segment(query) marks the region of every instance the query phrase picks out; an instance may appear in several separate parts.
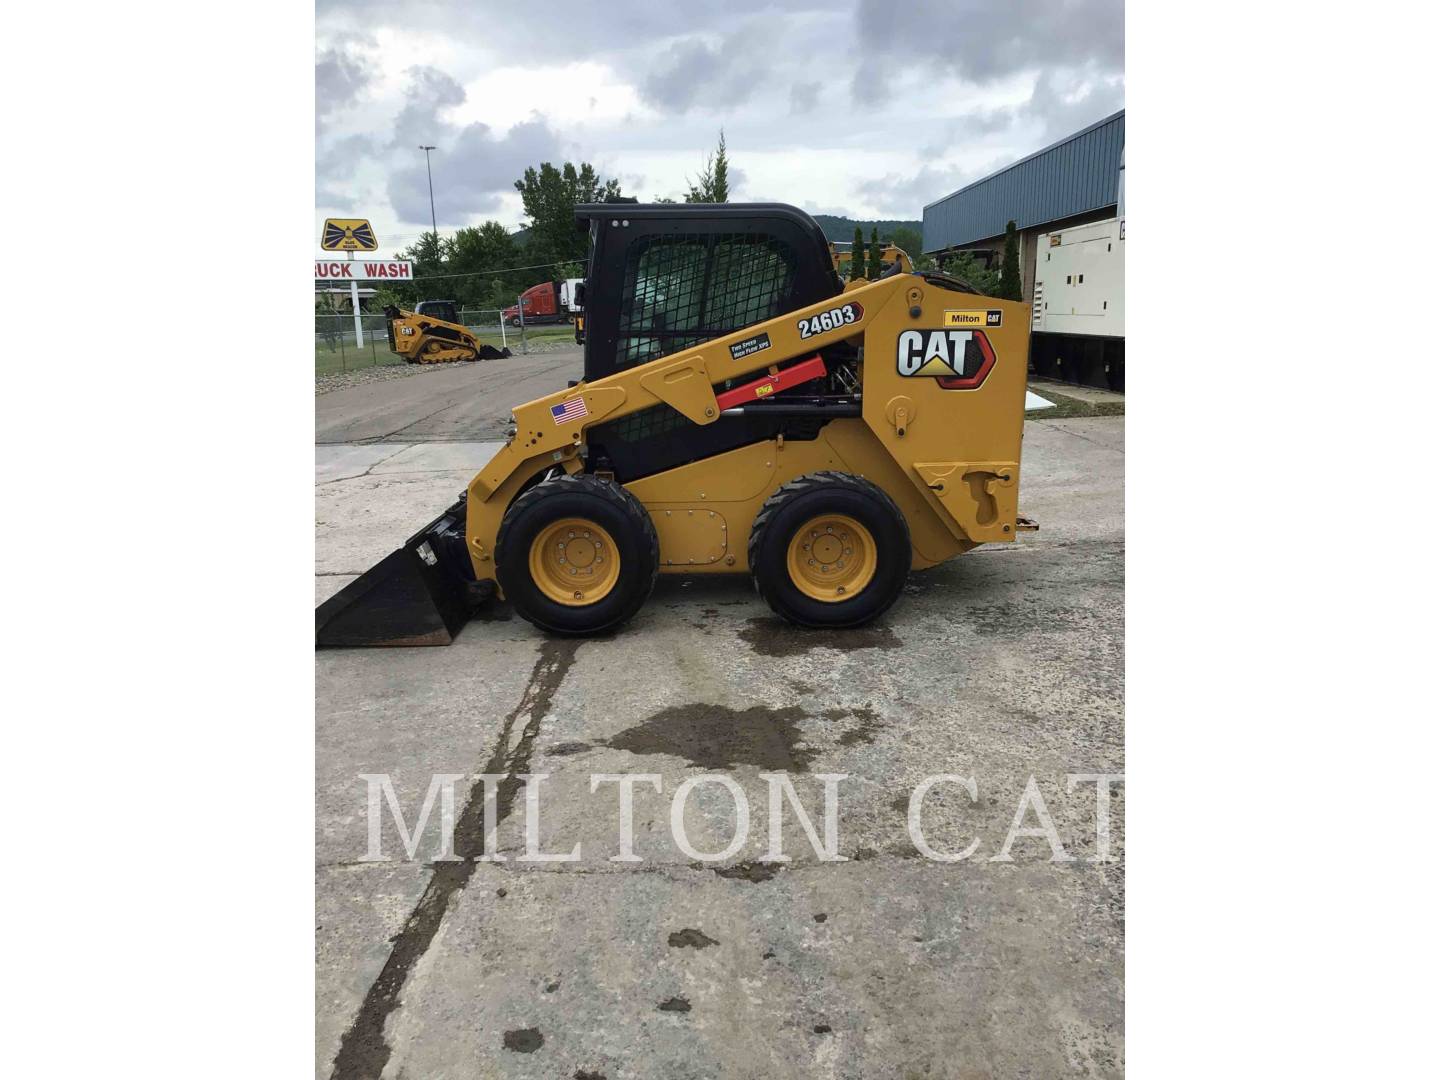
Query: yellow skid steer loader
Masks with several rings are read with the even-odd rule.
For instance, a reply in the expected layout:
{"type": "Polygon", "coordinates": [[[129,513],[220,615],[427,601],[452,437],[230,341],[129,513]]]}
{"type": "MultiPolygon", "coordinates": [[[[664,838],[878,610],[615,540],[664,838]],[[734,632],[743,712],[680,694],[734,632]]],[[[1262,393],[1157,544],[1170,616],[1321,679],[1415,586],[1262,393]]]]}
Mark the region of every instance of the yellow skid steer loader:
{"type": "Polygon", "coordinates": [[[641,608],[660,574],[748,574],[773,611],[804,627],[857,627],[893,605],[910,570],[928,568],[983,543],[1010,542],[1034,524],[1017,515],[1030,312],[1024,304],[986,298],[959,281],[934,273],[906,273],[898,261],[880,281],[841,284],[822,231],[803,211],[781,204],[596,204],[577,207],[577,224],[590,232],[583,380],[515,409],[508,440],[454,504],[392,554],[316,610],[318,646],[447,644],[485,597],[497,591],[525,618],[551,634],[594,634],[620,626],[641,608]]]}

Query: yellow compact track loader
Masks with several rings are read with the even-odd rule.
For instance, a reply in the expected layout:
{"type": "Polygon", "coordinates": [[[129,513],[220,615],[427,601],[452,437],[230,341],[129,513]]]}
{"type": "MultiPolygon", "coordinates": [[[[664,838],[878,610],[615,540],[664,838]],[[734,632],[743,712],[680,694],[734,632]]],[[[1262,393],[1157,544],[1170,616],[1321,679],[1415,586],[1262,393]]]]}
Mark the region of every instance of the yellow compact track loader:
{"type": "Polygon", "coordinates": [[[394,306],[385,307],[389,349],[410,363],[434,363],[503,358],[511,355],[509,348],[497,350],[492,346],[480,343],[476,337],[465,325],[460,324],[454,301],[421,301],[414,311],[406,311],[394,306]]]}
{"type": "MultiPolygon", "coordinates": [[[[913,272],[913,265],[908,254],[896,245],[892,243],[886,245],[881,252],[881,263],[882,271],[891,270],[897,263],[900,268],[899,272],[908,273],[913,272]]],[[[839,251],[835,243],[831,241],[829,248],[833,266],[842,280],[849,277],[849,265],[853,255],[852,250],[839,251]]],[[[862,259],[868,258],[868,246],[861,253],[862,259]]]]}
{"type": "Polygon", "coordinates": [[[939,273],[906,273],[898,262],[878,281],[841,284],[823,234],[807,214],[782,204],[597,204],[577,207],[578,224],[591,233],[583,380],[515,409],[509,439],[452,506],[379,564],[316,609],[318,646],[447,644],[479,603],[496,590],[526,619],[552,634],[594,634],[620,626],[642,607],[659,574],[748,574],[773,611],[804,627],[855,627],[874,619],[896,602],[908,572],[930,567],[984,543],[1005,543],[1035,525],[1017,514],[1030,312],[1025,304],[990,299],[939,273]]]}

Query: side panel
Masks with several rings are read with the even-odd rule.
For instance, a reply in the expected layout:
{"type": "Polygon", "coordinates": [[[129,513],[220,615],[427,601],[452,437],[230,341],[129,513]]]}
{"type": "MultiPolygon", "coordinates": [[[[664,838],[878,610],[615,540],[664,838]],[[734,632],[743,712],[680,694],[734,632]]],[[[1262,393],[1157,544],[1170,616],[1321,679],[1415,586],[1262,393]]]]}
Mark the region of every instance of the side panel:
{"type": "Polygon", "coordinates": [[[947,290],[918,277],[903,294],[884,306],[865,330],[862,416],[876,438],[903,471],[913,489],[956,539],[967,544],[1014,540],[1030,329],[1029,305],[947,290]]]}
{"type": "Polygon", "coordinates": [[[862,420],[848,419],[829,423],[815,441],[766,440],[631,483],[627,487],[650,511],[660,543],[661,572],[675,573],[732,573],[749,571],[747,549],[751,527],[764,502],[785,482],[820,470],[838,470],[867,477],[891,494],[906,516],[912,535],[912,568],[922,570],[974,546],[951,535],[862,420]]]}

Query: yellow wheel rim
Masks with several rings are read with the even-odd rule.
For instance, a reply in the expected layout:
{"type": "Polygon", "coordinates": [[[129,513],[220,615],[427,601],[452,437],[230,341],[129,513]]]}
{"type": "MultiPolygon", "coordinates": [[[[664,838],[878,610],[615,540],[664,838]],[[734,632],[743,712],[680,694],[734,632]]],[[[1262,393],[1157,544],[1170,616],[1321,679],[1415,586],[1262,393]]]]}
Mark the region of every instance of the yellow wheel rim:
{"type": "Polygon", "coordinates": [[[787,568],[791,580],[804,596],[824,602],[838,603],[850,599],[862,591],[873,578],[877,564],[876,544],[870,531],[855,519],[840,514],[825,514],[810,519],[793,534],[787,550],[787,568]]]}
{"type": "Polygon", "coordinates": [[[619,577],[619,558],[614,540],[606,530],[590,520],[572,517],[559,520],[543,528],[530,545],[529,568],[532,580],[547,598],[568,606],[584,606],[601,600],[613,590],[619,577]]]}

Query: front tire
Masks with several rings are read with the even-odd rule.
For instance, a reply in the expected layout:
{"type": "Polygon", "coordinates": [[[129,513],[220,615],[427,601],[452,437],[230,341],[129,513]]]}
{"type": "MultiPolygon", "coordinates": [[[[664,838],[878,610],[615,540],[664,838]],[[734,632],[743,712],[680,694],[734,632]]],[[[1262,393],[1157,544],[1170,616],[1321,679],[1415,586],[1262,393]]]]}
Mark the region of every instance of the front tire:
{"type": "Polygon", "coordinates": [[[912,561],[908,524],[895,502],[877,485],[853,474],[826,471],[802,476],[786,484],[765,502],[752,527],[748,550],[752,576],[757,591],[777,614],[800,626],[848,628],[867,624],[890,608],[899,596],[912,561]]]}
{"type": "Polygon", "coordinates": [[[496,576],[508,600],[523,618],[545,631],[565,635],[597,634],[620,626],[637,612],[653,589],[659,570],[658,539],[649,516],[640,501],[619,485],[584,474],[560,476],[535,485],[516,499],[503,519],[496,541],[496,576]]]}

